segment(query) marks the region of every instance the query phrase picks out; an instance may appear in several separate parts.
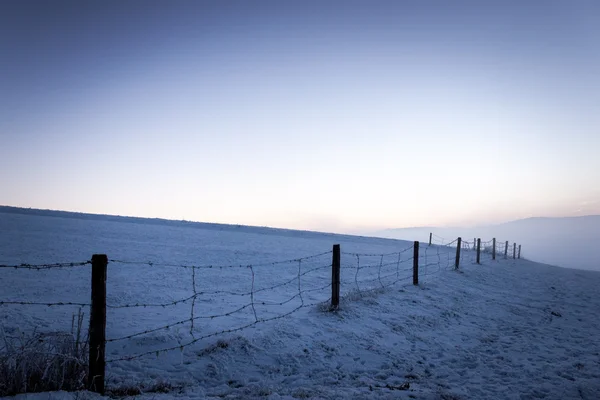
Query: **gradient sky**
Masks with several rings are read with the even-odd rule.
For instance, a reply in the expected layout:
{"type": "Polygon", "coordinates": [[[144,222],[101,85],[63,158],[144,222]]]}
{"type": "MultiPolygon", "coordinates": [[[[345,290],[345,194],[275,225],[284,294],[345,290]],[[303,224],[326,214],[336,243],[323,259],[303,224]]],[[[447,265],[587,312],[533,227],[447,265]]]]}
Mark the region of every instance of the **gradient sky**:
{"type": "Polygon", "coordinates": [[[99,213],[347,232],[394,227],[486,224],[532,216],[566,216],[600,213],[600,1],[553,1],[47,1],[9,0],[0,2],[0,204],[99,213]]]}

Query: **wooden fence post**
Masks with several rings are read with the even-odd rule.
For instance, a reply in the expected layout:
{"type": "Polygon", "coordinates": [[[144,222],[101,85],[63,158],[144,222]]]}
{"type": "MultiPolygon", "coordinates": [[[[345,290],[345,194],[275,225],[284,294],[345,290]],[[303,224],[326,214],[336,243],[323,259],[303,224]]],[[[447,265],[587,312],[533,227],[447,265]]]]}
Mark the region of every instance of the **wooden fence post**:
{"type": "Polygon", "coordinates": [[[507,240],[505,243],[504,258],[505,259],[507,259],[508,245],[509,242],[507,240]]]}
{"type": "Polygon", "coordinates": [[[415,241],[414,244],[413,265],[413,285],[418,285],[418,272],[419,252],[419,241],[415,241]]]}
{"type": "Polygon", "coordinates": [[[476,238],[474,238],[474,241],[473,250],[476,250],[476,245],[477,241],[476,243],[476,238]]]}
{"type": "Polygon", "coordinates": [[[476,256],[477,264],[480,264],[480,260],[481,246],[481,240],[479,237],[477,240],[477,254],[476,256]]]}
{"type": "Polygon", "coordinates": [[[331,309],[335,310],[339,307],[340,289],[340,272],[341,262],[340,260],[341,256],[340,245],[334,243],[332,253],[332,284],[331,309]]]}
{"type": "Polygon", "coordinates": [[[495,260],[496,260],[496,238],[493,238],[492,255],[492,259],[495,260]]]}
{"type": "Polygon", "coordinates": [[[457,241],[457,247],[455,265],[455,269],[458,269],[459,267],[460,260],[461,244],[462,240],[460,236],[457,241]]]}
{"type": "Polygon", "coordinates": [[[517,242],[513,243],[513,259],[516,259],[516,243],[517,242]]]}
{"type": "Polygon", "coordinates": [[[521,245],[519,245],[518,250],[518,257],[520,260],[521,256],[521,245]]]}
{"type": "Polygon", "coordinates": [[[431,246],[432,242],[432,232],[430,232],[429,239],[429,246],[431,246]]]}
{"type": "Polygon", "coordinates": [[[95,254],[92,256],[91,291],[91,303],[89,333],[89,355],[88,390],[104,395],[105,389],[105,341],[106,337],[105,333],[106,327],[106,290],[107,268],[108,260],[107,255],[101,254],[95,254]]]}

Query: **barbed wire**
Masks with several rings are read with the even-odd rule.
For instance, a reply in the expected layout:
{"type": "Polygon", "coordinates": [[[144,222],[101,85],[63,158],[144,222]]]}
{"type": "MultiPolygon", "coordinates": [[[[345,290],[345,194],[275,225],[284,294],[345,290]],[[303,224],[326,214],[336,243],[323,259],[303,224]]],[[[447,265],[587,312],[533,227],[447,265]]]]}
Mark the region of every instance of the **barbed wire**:
{"type": "Polygon", "coordinates": [[[446,239],[441,238],[434,235],[433,235],[429,243],[431,245],[445,246],[446,244],[446,239]]]}
{"type": "Polygon", "coordinates": [[[341,254],[344,255],[352,256],[367,257],[376,257],[398,255],[414,249],[414,245],[412,243],[410,246],[402,250],[396,252],[384,253],[366,253],[346,252],[342,251],[341,254]]]}
{"type": "Polygon", "coordinates": [[[450,246],[456,243],[457,243],[458,239],[459,238],[455,239],[452,241],[448,243],[445,243],[444,246],[450,246]]]}
{"type": "Polygon", "coordinates": [[[258,304],[266,306],[279,306],[284,305],[288,303],[297,298],[301,298],[304,293],[309,293],[323,290],[331,287],[331,283],[328,282],[327,284],[320,287],[300,291],[296,294],[290,298],[281,302],[277,303],[271,303],[262,301],[257,303],[258,304]]]}
{"type": "MultiPolygon", "coordinates": [[[[412,276],[413,275],[401,278],[397,278],[397,279],[386,284],[381,283],[380,285],[377,285],[368,289],[357,289],[358,293],[362,296],[366,294],[388,288],[397,284],[404,281],[410,282],[412,280],[412,276]]],[[[377,281],[377,279],[373,279],[375,280],[362,281],[360,282],[364,283],[377,281]]],[[[392,275],[387,276],[390,277],[394,275],[392,275]]],[[[381,277],[384,278],[386,277],[381,277]]]]}
{"type": "MultiPolygon", "coordinates": [[[[326,252],[315,255],[269,263],[241,266],[251,271],[251,289],[246,292],[224,291],[220,290],[204,291],[198,291],[195,283],[196,279],[196,271],[208,268],[216,268],[213,266],[169,265],[190,269],[192,273],[192,295],[185,298],[166,303],[152,304],[140,304],[110,305],[111,308],[147,307],[152,306],[163,307],[192,301],[189,318],[182,319],[168,324],[122,336],[107,339],[106,343],[128,340],[141,336],[171,329],[178,326],[190,325],[190,335],[193,339],[189,343],[134,355],[125,356],[108,361],[128,360],[155,353],[181,349],[198,341],[209,337],[245,329],[256,324],[284,317],[298,310],[298,307],[292,311],[276,317],[268,318],[259,318],[256,307],[258,305],[270,307],[275,306],[283,306],[299,298],[301,307],[305,306],[303,295],[313,292],[322,291],[331,286],[331,282],[316,288],[302,288],[302,277],[314,272],[331,267],[331,263],[302,270],[302,262],[332,253],[326,252]],[[250,297],[249,302],[229,311],[207,315],[195,315],[194,307],[196,299],[203,295],[218,295],[225,294],[250,297]],[[293,278],[266,287],[256,288],[255,266],[273,265],[296,262],[298,266],[298,273],[293,278]],[[210,320],[228,317],[244,312],[251,309],[254,321],[245,325],[236,328],[226,329],[207,335],[197,337],[194,332],[194,323],[200,320],[210,320]],[[278,302],[257,300],[254,295],[293,284],[296,280],[298,284],[298,292],[287,299],[278,302]]],[[[148,263],[154,266],[160,266],[164,264],[148,263]]]]}
{"type": "MultiPolygon", "coordinates": [[[[428,246],[424,248],[424,252],[420,255],[419,260],[423,259],[424,263],[419,262],[419,279],[421,283],[421,277],[429,277],[437,273],[441,272],[442,268],[444,269],[448,269],[449,263],[449,255],[446,256],[446,263],[442,263],[442,256],[440,250],[445,248],[437,246],[432,247],[428,246]]],[[[446,255],[450,253],[450,251],[445,251],[446,255]]]]}
{"type": "Polygon", "coordinates": [[[407,251],[414,248],[414,246],[401,252],[377,254],[369,254],[353,253],[354,257],[356,261],[354,266],[343,266],[344,270],[355,269],[354,276],[353,285],[358,293],[362,294],[371,290],[388,287],[395,284],[400,281],[412,278],[412,267],[405,269],[400,269],[401,264],[412,262],[413,258],[412,256],[404,260],[401,259],[401,255],[407,251]],[[377,276],[370,279],[359,279],[359,277],[361,270],[371,270],[378,267],[377,276]],[[374,257],[379,255],[380,259],[379,264],[369,264],[365,265],[361,264],[361,259],[367,257],[374,257]],[[398,259],[394,262],[383,263],[384,256],[398,255],[398,259]],[[387,268],[388,272],[390,272],[392,266],[396,267],[394,272],[386,275],[382,275],[382,270],[387,268]],[[390,282],[385,285],[383,281],[395,276],[396,280],[390,282]],[[373,283],[378,283],[375,288],[365,289],[365,287],[373,283]],[[400,277],[400,272],[411,272],[410,275],[400,277]]]}
{"type": "Polygon", "coordinates": [[[295,263],[299,261],[304,261],[324,256],[333,252],[330,250],[325,252],[303,257],[262,263],[250,264],[234,264],[212,265],[202,265],[180,264],[173,264],[150,261],[135,261],[127,260],[109,259],[110,264],[111,263],[134,265],[147,265],[151,267],[167,267],[189,269],[195,268],[196,269],[221,269],[232,268],[263,267],[295,263]]]}
{"type": "Polygon", "coordinates": [[[5,264],[0,265],[0,268],[9,269],[22,269],[39,270],[77,267],[89,265],[91,264],[91,261],[85,261],[83,262],[60,263],[44,264],[26,264],[26,263],[14,265],[3,265],[5,264]]]}
{"type": "MultiPolygon", "coordinates": [[[[397,265],[397,262],[395,261],[393,262],[384,263],[374,264],[363,265],[362,264],[361,269],[368,269],[377,268],[379,269],[383,267],[389,267],[387,266],[397,265]]],[[[341,266],[342,269],[352,269],[355,267],[349,266],[341,266]]]]}
{"type": "Polygon", "coordinates": [[[106,363],[112,363],[120,361],[126,361],[135,359],[150,355],[158,355],[161,353],[177,350],[182,350],[186,347],[188,347],[200,341],[208,338],[241,331],[249,328],[255,325],[280,319],[284,318],[297,312],[301,309],[328,303],[331,299],[331,297],[323,301],[320,301],[309,304],[302,304],[291,310],[283,314],[267,318],[261,318],[257,320],[236,328],[225,329],[198,337],[183,344],[155,350],[148,351],[132,355],[119,357],[106,360],[106,363]]]}
{"type": "MultiPolygon", "coordinates": [[[[187,297],[176,300],[170,302],[149,304],[143,303],[136,303],[120,305],[115,305],[107,304],[107,308],[119,309],[122,308],[138,308],[161,307],[163,308],[176,305],[194,300],[201,296],[205,296],[224,295],[245,297],[254,294],[279,288],[285,286],[293,284],[299,278],[295,275],[294,277],[284,282],[275,284],[271,286],[245,292],[237,292],[225,290],[197,291],[193,294],[187,297]]],[[[331,264],[312,268],[301,273],[300,277],[307,275],[315,271],[331,268],[331,264]]],[[[195,277],[195,273],[192,278],[194,281],[195,277]]],[[[250,266],[246,266],[248,269],[250,266]]]]}
{"type": "Polygon", "coordinates": [[[0,305],[16,305],[39,306],[45,306],[49,307],[62,306],[78,306],[82,307],[91,306],[90,303],[66,302],[52,302],[48,303],[42,302],[15,301],[0,301],[0,305]]]}
{"type": "MultiPolygon", "coordinates": [[[[507,241],[503,241],[499,239],[495,239],[495,250],[494,248],[494,238],[487,240],[479,239],[480,245],[481,255],[485,257],[487,255],[493,255],[494,251],[495,251],[496,259],[503,258],[509,258],[514,259],[519,258],[519,246],[513,242],[507,241]]],[[[476,258],[475,253],[477,249],[478,238],[474,238],[474,241],[465,240],[461,240],[461,253],[460,258],[461,262],[475,262],[476,258]]],[[[438,238],[443,239],[442,237],[432,233],[432,246],[427,247],[450,247],[455,244],[458,239],[453,240],[452,242],[440,244],[436,242],[438,238]]],[[[447,261],[448,265],[453,265],[453,263],[450,259],[449,253],[447,256],[447,261]]],[[[423,253],[429,255],[428,250],[423,253]]]]}
{"type": "Polygon", "coordinates": [[[458,238],[455,239],[447,243],[447,239],[435,234],[436,233],[432,233],[432,244],[438,245],[441,246],[451,246],[457,242],[458,238]]]}
{"type": "MultiPolygon", "coordinates": [[[[331,282],[315,287],[304,287],[302,283],[302,277],[313,272],[327,268],[331,268],[331,264],[308,268],[303,270],[303,261],[310,258],[305,257],[296,259],[297,265],[297,272],[294,277],[285,281],[261,288],[256,288],[256,272],[253,265],[247,266],[251,276],[251,287],[249,292],[236,294],[241,295],[248,295],[250,298],[248,302],[226,312],[203,315],[195,315],[192,307],[189,318],[181,319],[171,323],[133,333],[119,337],[107,338],[106,343],[128,340],[138,337],[170,329],[179,326],[190,325],[190,336],[194,339],[185,344],[162,349],[150,351],[134,355],[124,356],[109,361],[128,360],[150,354],[177,349],[182,349],[202,339],[229,332],[234,332],[248,328],[256,324],[284,317],[293,313],[306,306],[304,296],[309,293],[323,291],[331,286],[331,282]],[[201,320],[212,320],[218,318],[230,317],[235,314],[245,312],[250,310],[253,321],[236,328],[224,329],[214,333],[197,337],[194,333],[194,322],[201,320]],[[260,300],[256,298],[256,294],[265,291],[292,284],[297,281],[297,292],[287,298],[277,301],[260,300]],[[277,316],[265,318],[261,318],[258,314],[257,306],[271,307],[276,306],[283,306],[299,299],[300,304],[292,310],[277,316]]],[[[192,269],[192,285],[193,295],[181,300],[195,299],[203,292],[197,292],[195,283],[196,279],[195,272],[197,268],[192,269]]],[[[212,291],[213,294],[220,291],[212,291]]]]}
{"type": "MultiPolygon", "coordinates": [[[[190,334],[193,338],[194,336],[194,325],[195,317],[194,312],[195,308],[196,296],[193,296],[193,298],[190,313],[191,313],[190,320],[191,318],[190,334]]],[[[192,268],[192,288],[194,295],[197,293],[196,286],[195,271],[197,270],[194,268],[192,268]]]]}
{"type": "Polygon", "coordinates": [[[252,306],[252,303],[248,303],[234,310],[230,311],[226,313],[210,315],[200,316],[194,316],[192,320],[192,318],[188,318],[154,328],[141,331],[121,337],[113,338],[106,339],[106,343],[115,342],[130,339],[151,333],[157,332],[163,330],[168,330],[172,328],[189,322],[206,319],[213,319],[225,317],[230,316],[246,309],[252,306]]]}

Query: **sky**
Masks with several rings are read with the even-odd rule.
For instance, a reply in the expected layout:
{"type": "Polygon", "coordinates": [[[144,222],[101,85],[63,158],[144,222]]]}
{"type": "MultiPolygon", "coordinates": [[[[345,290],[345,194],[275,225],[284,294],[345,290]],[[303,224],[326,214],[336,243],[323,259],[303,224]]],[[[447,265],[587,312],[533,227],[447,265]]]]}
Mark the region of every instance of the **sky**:
{"type": "Polygon", "coordinates": [[[535,216],[568,216],[600,214],[600,5],[594,0],[534,1],[126,1],[8,1],[0,1],[0,205],[97,213],[344,232],[415,226],[482,225],[535,216]]]}

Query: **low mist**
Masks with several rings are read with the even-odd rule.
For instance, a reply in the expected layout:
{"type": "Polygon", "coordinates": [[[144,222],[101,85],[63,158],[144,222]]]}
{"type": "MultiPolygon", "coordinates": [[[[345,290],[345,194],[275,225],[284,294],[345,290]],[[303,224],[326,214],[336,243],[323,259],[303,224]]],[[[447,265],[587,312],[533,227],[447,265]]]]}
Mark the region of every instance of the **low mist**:
{"type": "Polygon", "coordinates": [[[430,231],[434,234],[433,243],[440,244],[449,242],[460,236],[465,240],[471,241],[476,237],[486,241],[496,237],[499,243],[509,240],[511,246],[513,242],[522,245],[521,257],[539,262],[569,268],[592,270],[600,271],[600,215],[591,216],[560,218],[532,218],[520,220],[498,225],[474,228],[442,228],[428,227],[397,229],[392,229],[376,232],[377,236],[407,240],[417,240],[428,243],[430,231]]]}

